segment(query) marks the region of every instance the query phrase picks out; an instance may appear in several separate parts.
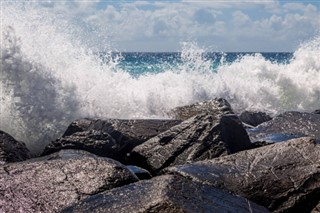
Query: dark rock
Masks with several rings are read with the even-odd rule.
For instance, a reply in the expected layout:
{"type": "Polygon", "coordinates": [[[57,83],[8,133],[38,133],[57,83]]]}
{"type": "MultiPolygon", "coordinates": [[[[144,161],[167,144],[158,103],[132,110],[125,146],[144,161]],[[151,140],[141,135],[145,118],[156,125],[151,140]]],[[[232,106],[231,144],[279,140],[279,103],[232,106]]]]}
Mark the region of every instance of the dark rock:
{"type": "Polygon", "coordinates": [[[258,125],[263,123],[272,119],[271,116],[270,116],[263,112],[256,112],[248,111],[244,111],[239,115],[239,119],[246,124],[247,124],[254,127],[258,126],[258,125]]]}
{"type": "Polygon", "coordinates": [[[303,137],[307,136],[314,137],[318,140],[320,139],[320,115],[316,114],[309,113],[295,112],[286,112],[275,117],[271,120],[260,125],[255,128],[251,129],[247,129],[250,138],[252,142],[258,141],[275,142],[279,142],[284,141],[295,138],[303,137]]]}
{"type": "Polygon", "coordinates": [[[86,131],[89,127],[95,120],[86,118],[82,119],[80,119],[72,122],[68,127],[66,131],[64,133],[62,137],[69,136],[77,132],[79,132],[86,131]]]}
{"type": "Polygon", "coordinates": [[[253,142],[252,144],[252,148],[257,148],[265,146],[274,144],[274,143],[262,141],[256,141],[258,142],[253,142]]]}
{"type": "Polygon", "coordinates": [[[128,169],[136,175],[139,179],[140,180],[148,179],[152,178],[152,176],[149,171],[146,170],[142,168],[132,165],[126,165],[128,169]]]}
{"type": "Polygon", "coordinates": [[[173,109],[168,113],[170,117],[180,120],[186,120],[196,115],[205,113],[210,115],[214,115],[216,116],[218,115],[233,114],[233,112],[229,103],[224,99],[220,98],[218,98],[208,101],[200,102],[193,104],[185,106],[179,107],[177,107],[173,109]]]}
{"type": "Polygon", "coordinates": [[[209,115],[205,114],[201,114],[185,121],[179,125],[175,126],[138,146],[134,148],[130,155],[130,164],[141,166],[149,171],[153,174],[157,174],[163,169],[169,166],[184,164],[206,159],[210,159],[231,153],[251,148],[251,144],[246,132],[236,115],[217,116],[209,115]]]}
{"type": "Polygon", "coordinates": [[[313,112],[312,113],[316,114],[320,114],[320,109],[318,109],[313,112]]]}
{"type": "Polygon", "coordinates": [[[315,208],[313,209],[312,209],[311,213],[320,213],[320,200],[319,202],[315,208]]]}
{"type": "Polygon", "coordinates": [[[259,213],[268,212],[267,209],[245,199],[228,193],[201,183],[193,182],[184,178],[170,175],[157,177],[150,180],[142,181],[92,196],[63,211],[65,213],[75,212],[80,213],[85,213],[89,212],[94,213],[102,212],[119,213],[136,212],[143,213],[152,212],[179,213],[186,212],[191,213],[208,212],[255,212],[259,213]]]}
{"type": "Polygon", "coordinates": [[[287,142],[274,144],[259,148],[245,151],[219,158],[190,164],[172,167],[167,169],[167,173],[181,175],[190,179],[198,181],[228,190],[268,208],[272,212],[309,212],[316,206],[320,199],[320,145],[316,144],[314,139],[308,138],[299,138],[287,142]]]}
{"type": "Polygon", "coordinates": [[[108,134],[103,131],[99,130],[90,130],[88,131],[76,132],[72,135],[63,137],[54,142],[50,143],[45,149],[44,154],[51,153],[55,151],[58,151],[62,149],[68,149],[85,150],[89,152],[93,153],[99,156],[105,156],[117,160],[123,156],[119,156],[119,152],[122,148],[123,144],[118,143],[115,139],[108,134]]]}
{"type": "Polygon", "coordinates": [[[131,183],[138,180],[136,176],[132,173],[123,165],[111,159],[98,157],[92,154],[89,154],[83,151],[69,150],[64,150],[60,152],[40,158],[17,163],[6,164],[0,167],[0,212],[58,212],[62,209],[91,195],[120,186],[131,183]]]}
{"type": "Polygon", "coordinates": [[[246,131],[243,127],[241,122],[237,116],[233,115],[229,114],[231,115],[226,115],[221,117],[220,122],[221,130],[221,134],[222,140],[227,148],[228,154],[232,154],[241,151],[248,149],[250,149],[252,145],[246,131]]]}
{"type": "Polygon", "coordinates": [[[13,137],[6,133],[0,130],[0,165],[5,163],[22,161],[30,158],[30,153],[26,146],[23,142],[16,141],[13,137]]]}
{"type": "Polygon", "coordinates": [[[79,149],[91,152],[100,156],[109,157],[125,163],[126,156],[134,147],[177,124],[181,123],[181,121],[175,120],[119,120],[117,119],[101,120],[79,119],[81,120],[74,121],[68,128],[64,134],[64,136],[55,141],[51,142],[45,149],[42,155],[46,155],[63,149],[79,149]]]}

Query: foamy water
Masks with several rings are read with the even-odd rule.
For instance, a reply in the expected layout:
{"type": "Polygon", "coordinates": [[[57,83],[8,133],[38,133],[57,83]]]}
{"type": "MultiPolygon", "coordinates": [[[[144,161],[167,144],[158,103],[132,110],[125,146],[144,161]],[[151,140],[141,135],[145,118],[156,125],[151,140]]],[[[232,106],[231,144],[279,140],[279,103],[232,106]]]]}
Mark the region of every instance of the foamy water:
{"type": "Polygon", "coordinates": [[[293,59],[287,64],[279,64],[268,61],[259,54],[243,57],[231,64],[222,63],[214,73],[211,69],[212,61],[202,58],[205,49],[200,48],[194,43],[183,43],[181,56],[183,63],[176,67],[169,68],[164,72],[134,77],[124,70],[117,68],[120,59],[106,55],[107,63],[102,63],[101,59],[90,50],[76,27],[48,11],[33,7],[20,8],[15,5],[4,4],[2,17],[1,54],[1,102],[0,129],[9,133],[19,140],[25,141],[32,150],[41,149],[50,141],[59,136],[70,122],[78,118],[86,117],[109,118],[166,118],[166,112],[174,107],[219,97],[226,98],[237,112],[244,110],[259,110],[274,114],[288,110],[311,111],[320,107],[320,38],[304,43],[295,51],[293,59]]]}

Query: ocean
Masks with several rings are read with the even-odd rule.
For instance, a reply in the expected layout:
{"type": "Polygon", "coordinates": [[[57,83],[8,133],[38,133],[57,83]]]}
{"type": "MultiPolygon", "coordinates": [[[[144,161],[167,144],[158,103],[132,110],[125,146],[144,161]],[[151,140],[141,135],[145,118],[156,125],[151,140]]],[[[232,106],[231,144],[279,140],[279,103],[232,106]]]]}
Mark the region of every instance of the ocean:
{"type": "Polygon", "coordinates": [[[168,119],[167,111],[175,107],[216,98],[225,98],[232,106],[236,114],[246,110],[256,110],[275,115],[285,111],[295,110],[310,112],[320,107],[320,37],[302,43],[294,52],[286,53],[279,52],[269,53],[238,53],[208,52],[195,42],[182,42],[179,52],[159,53],[117,52],[110,50],[96,51],[85,43],[81,34],[64,21],[49,15],[45,19],[41,10],[29,10],[22,16],[18,9],[8,6],[3,12],[1,34],[1,57],[0,90],[1,94],[0,129],[12,135],[17,139],[26,142],[31,150],[40,148],[60,135],[73,120],[85,117],[95,118],[148,119],[154,118],[161,119],[168,119]]]}

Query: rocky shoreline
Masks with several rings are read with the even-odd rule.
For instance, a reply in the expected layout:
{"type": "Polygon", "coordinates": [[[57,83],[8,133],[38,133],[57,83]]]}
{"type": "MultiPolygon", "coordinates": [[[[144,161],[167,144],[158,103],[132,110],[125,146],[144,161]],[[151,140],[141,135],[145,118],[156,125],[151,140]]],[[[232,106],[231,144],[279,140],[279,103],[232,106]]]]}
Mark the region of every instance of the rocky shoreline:
{"type": "Polygon", "coordinates": [[[168,212],[307,212],[320,212],[320,133],[320,115],[317,110],[313,113],[299,112],[285,112],[272,118],[263,112],[246,112],[236,115],[227,101],[222,98],[173,109],[170,113],[172,120],[160,120],[80,119],[72,122],[63,135],[48,145],[38,157],[32,158],[25,144],[17,141],[7,133],[0,131],[0,212],[168,212]]]}

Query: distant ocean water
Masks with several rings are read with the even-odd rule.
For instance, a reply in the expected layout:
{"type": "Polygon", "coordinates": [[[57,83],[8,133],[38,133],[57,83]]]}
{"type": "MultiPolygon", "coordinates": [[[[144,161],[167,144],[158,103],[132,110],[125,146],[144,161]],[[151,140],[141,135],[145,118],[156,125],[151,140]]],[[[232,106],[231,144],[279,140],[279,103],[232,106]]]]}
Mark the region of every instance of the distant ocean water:
{"type": "MultiPolygon", "coordinates": [[[[117,66],[118,68],[126,71],[132,75],[138,77],[145,74],[154,74],[164,72],[168,70],[177,69],[182,66],[185,61],[181,56],[181,52],[123,52],[121,53],[113,53],[113,56],[121,56],[121,60],[117,66]]],[[[231,64],[236,61],[239,60],[245,56],[254,56],[258,54],[262,56],[266,60],[273,63],[284,64],[288,64],[293,57],[293,53],[289,52],[263,52],[259,53],[255,52],[204,52],[201,57],[205,61],[209,61],[211,64],[210,71],[215,72],[219,70],[219,66],[227,64],[231,64]]],[[[104,53],[103,52],[99,54],[103,57],[104,53]]]]}
{"type": "Polygon", "coordinates": [[[1,36],[0,121],[0,129],[9,133],[19,140],[26,141],[31,149],[40,149],[51,140],[57,138],[71,121],[84,117],[107,118],[167,118],[166,112],[175,107],[220,97],[228,100],[236,112],[247,110],[258,110],[273,114],[277,114],[288,110],[311,111],[320,107],[320,37],[303,43],[293,53],[207,53],[205,49],[192,42],[182,43],[180,52],[172,53],[117,53],[110,51],[97,52],[92,50],[80,39],[82,35],[54,14],[48,14],[38,8],[21,9],[15,5],[3,5],[1,36]]]}

